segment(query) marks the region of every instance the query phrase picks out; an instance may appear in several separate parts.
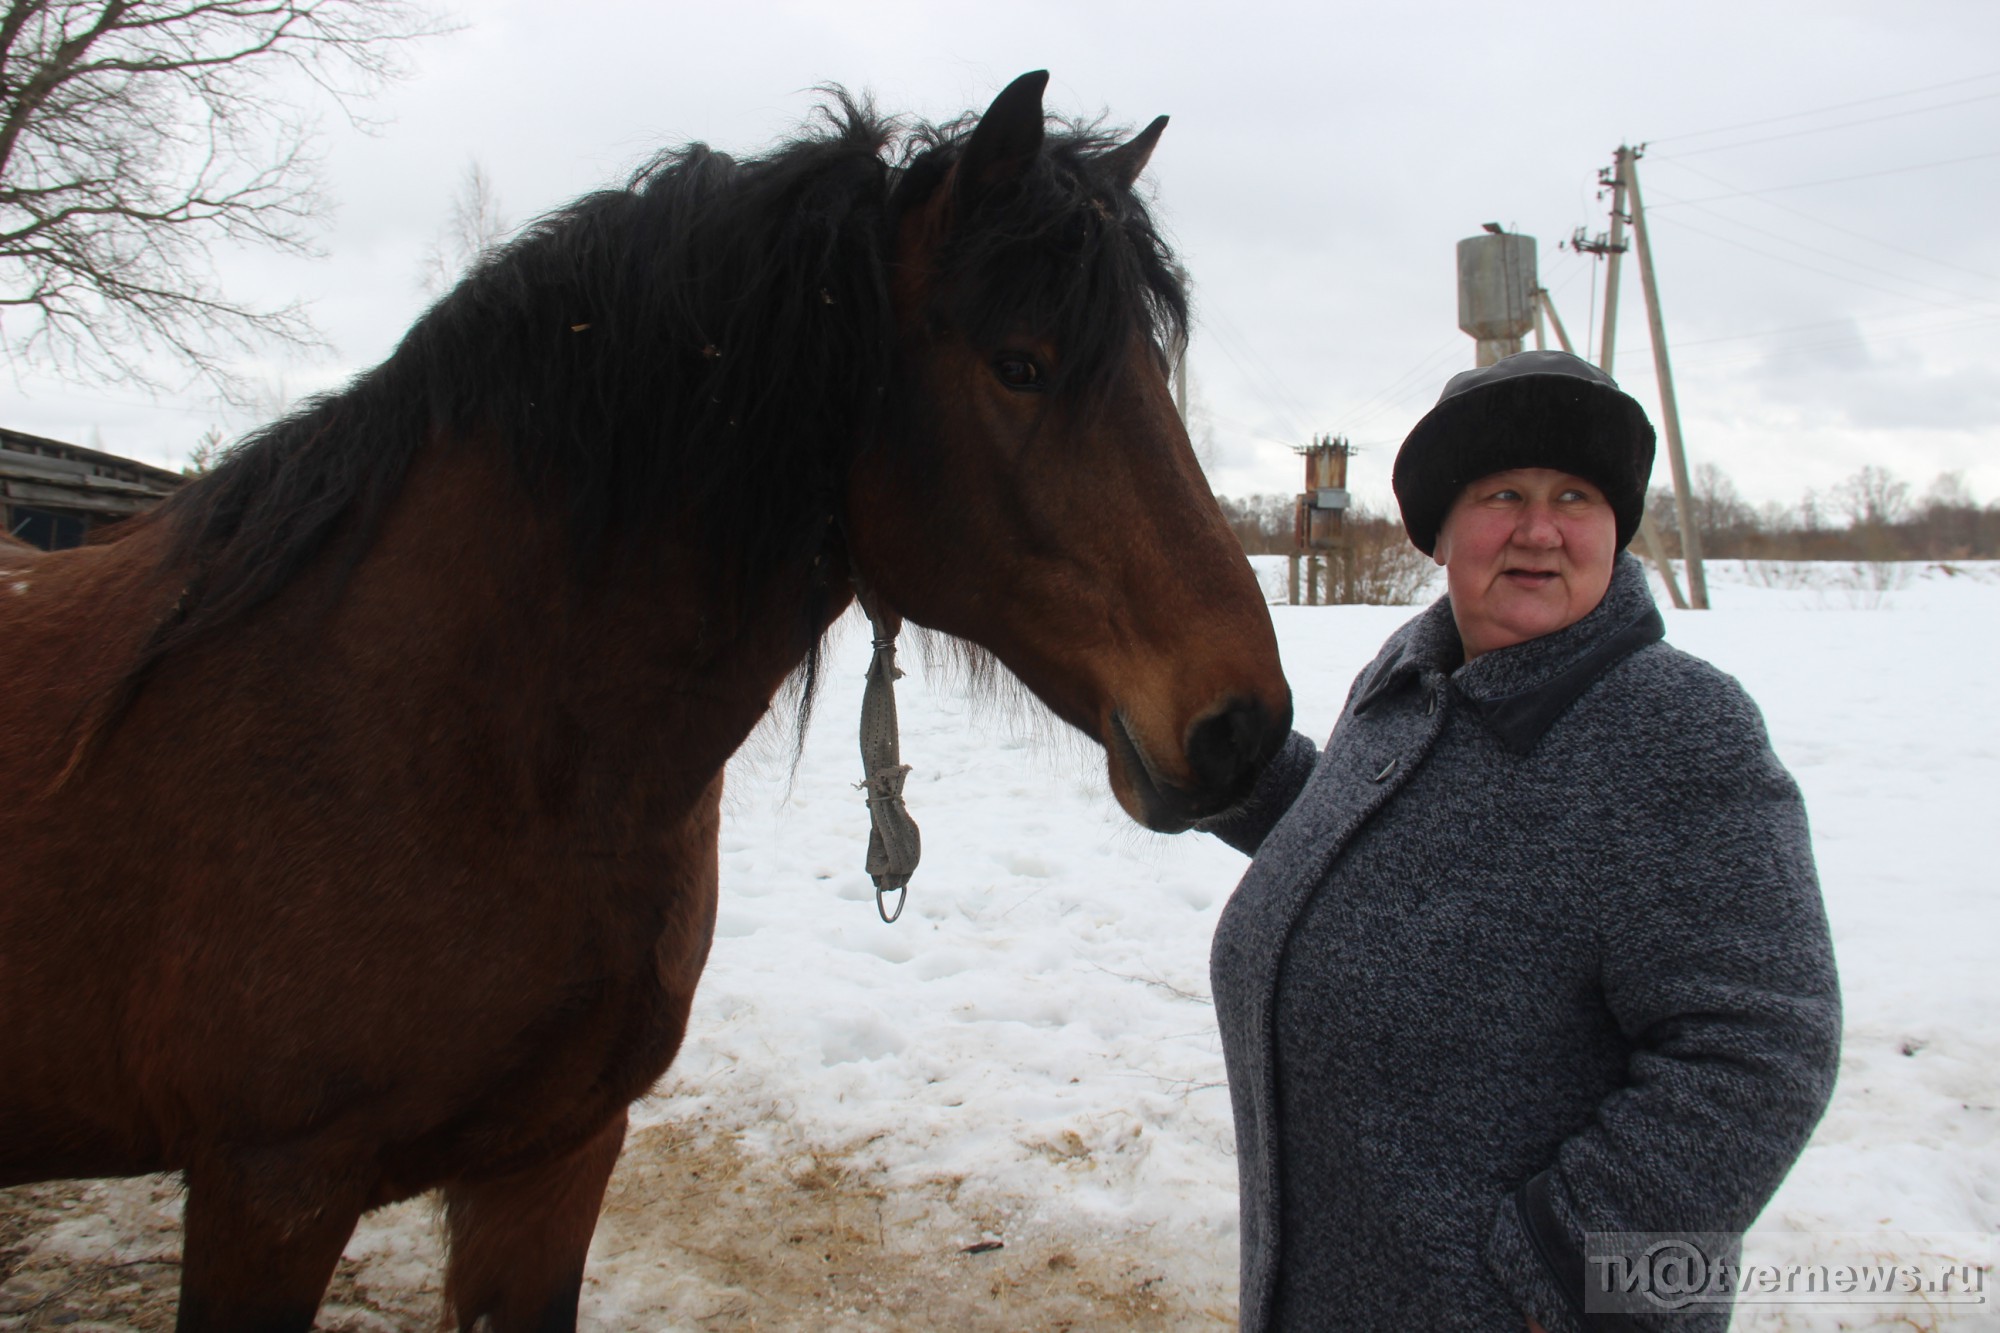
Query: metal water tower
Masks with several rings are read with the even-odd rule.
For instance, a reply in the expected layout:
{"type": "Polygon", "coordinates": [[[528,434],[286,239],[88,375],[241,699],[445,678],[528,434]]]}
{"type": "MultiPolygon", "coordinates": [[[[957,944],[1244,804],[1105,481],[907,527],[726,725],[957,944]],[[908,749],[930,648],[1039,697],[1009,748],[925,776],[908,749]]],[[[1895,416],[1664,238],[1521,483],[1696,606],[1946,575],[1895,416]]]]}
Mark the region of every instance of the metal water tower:
{"type": "Polygon", "coordinates": [[[1477,340],[1476,366],[1486,366],[1523,350],[1523,338],[1534,326],[1535,296],[1538,286],[1535,238],[1526,235],[1506,232],[1495,223],[1487,223],[1486,234],[1461,240],[1457,245],[1459,327],[1477,340]]]}

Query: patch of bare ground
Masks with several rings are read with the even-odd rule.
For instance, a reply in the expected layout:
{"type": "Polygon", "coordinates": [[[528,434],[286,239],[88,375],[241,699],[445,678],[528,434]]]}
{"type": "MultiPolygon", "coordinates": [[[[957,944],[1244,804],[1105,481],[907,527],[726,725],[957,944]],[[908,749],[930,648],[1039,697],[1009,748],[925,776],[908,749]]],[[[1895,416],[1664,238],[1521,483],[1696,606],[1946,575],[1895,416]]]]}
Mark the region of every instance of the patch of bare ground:
{"type": "Polygon", "coordinates": [[[608,1194],[586,1295],[606,1327],[771,1330],[951,1330],[1220,1329],[1235,1323],[1230,1295],[1189,1281],[1177,1256],[1155,1253],[1145,1232],[1108,1236],[1025,1222],[1018,1200],[952,1176],[892,1185],[885,1171],[867,1162],[866,1144],[845,1152],[812,1151],[774,1157],[749,1152],[733,1137],[666,1124],[636,1134],[608,1194]]]}
{"type": "MultiPolygon", "coordinates": [[[[736,1135],[669,1123],[634,1131],[611,1183],[586,1276],[580,1326],[600,1330],[926,1331],[1213,1330],[1234,1326],[1233,1296],[1214,1257],[1162,1251],[1148,1231],[1108,1234],[1030,1221],[1038,1211],[1003,1192],[952,1177],[893,1182],[861,1145],[847,1151],[757,1152],[736,1135]]],[[[178,1279],[180,1194],[173,1178],[45,1184],[0,1191],[0,1333],[48,1329],[74,1333],[164,1333],[172,1328],[178,1279]]],[[[420,1199],[372,1214],[356,1233],[322,1307],[317,1327],[337,1333],[414,1333],[438,1326],[440,1259],[433,1208],[420,1199]]]]}
{"type": "MultiPolygon", "coordinates": [[[[63,1333],[167,1333],[174,1328],[180,1275],[182,1194],[177,1177],[154,1176],[122,1180],[56,1182],[0,1190],[0,1332],[53,1329],[63,1333]]],[[[341,1262],[322,1305],[318,1327],[331,1333],[399,1333],[436,1328],[439,1303],[434,1273],[400,1271],[384,1284],[384,1252],[427,1248],[434,1263],[437,1247],[407,1233],[428,1210],[419,1202],[386,1210],[365,1222],[356,1245],[374,1242],[357,1257],[354,1246],[341,1262]]]]}

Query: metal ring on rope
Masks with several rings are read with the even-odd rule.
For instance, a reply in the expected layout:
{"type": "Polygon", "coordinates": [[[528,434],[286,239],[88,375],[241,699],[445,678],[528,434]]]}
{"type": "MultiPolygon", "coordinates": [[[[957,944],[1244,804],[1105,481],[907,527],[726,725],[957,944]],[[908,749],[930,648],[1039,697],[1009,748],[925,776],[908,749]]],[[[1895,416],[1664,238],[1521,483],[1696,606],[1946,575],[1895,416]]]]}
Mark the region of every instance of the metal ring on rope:
{"type": "Polygon", "coordinates": [[[893,912],[885,906],[885,895],[892,891],[879,886],[875,890],[878,914],[884,922],[893,924],[900,916],[907,899],[908,888],[907,884],[894,891],[898,894],[893,912]]]}
{"type": "Polygon", "coordinates": [[[857,576],[855,589],[873,630],[873,653],[866,677],[859,730],[865,779],[857,786],[866,791],[871,827],[865,868],[874,882],[878,913],[886,924],[897,921],[907,900],[908,883],[918,863],[921,849],[919,830],[904,805],[903,790],[910,768],[900,761],[899,730],[893,684],[902,674],[895,666],[895,641],[901,618],[880,606],[857,576]],[[897,894],[893,913],[887,906],[887,894],[897,894]]]}

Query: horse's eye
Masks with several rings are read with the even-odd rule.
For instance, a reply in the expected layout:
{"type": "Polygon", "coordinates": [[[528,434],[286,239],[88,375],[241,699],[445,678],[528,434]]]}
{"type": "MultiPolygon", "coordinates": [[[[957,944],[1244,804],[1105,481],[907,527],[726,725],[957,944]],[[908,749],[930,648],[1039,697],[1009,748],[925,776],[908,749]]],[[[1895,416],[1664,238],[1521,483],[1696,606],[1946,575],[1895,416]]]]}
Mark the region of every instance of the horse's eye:
{"type": "Polygon", "coordinates": [[[1007,352],[997,356],[993,362],[996,375],[1009,388],[1021,391],[1039,391],[1045,387],[1044,375],[1040,366],[1034,358],[1022,353],[1007,352]]]}

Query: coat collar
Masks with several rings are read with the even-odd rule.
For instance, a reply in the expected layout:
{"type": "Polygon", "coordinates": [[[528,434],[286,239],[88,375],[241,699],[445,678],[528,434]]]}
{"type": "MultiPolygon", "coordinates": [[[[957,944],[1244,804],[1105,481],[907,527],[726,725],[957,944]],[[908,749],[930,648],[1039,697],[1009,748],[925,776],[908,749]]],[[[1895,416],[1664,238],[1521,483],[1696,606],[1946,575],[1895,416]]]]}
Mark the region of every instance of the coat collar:
{"type": "Polygon", "coordinates": [[[1664,637],[1664,624],[1651,595],[1643,565],[1629,552],[1618,557],[1609,588],[1599,605],[1579,621],[1559,631],[1485,654],[1467,665],[1448,598],[1441,598],[1392,639],[1392,649],[1358,696],[1353,710],[1358,716],[1428,674],[1448,676],[1455,691],[1513,753],[1527,754],[1554,722],[1598,677],[1631,653],[1664,637]]]}

